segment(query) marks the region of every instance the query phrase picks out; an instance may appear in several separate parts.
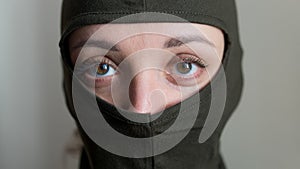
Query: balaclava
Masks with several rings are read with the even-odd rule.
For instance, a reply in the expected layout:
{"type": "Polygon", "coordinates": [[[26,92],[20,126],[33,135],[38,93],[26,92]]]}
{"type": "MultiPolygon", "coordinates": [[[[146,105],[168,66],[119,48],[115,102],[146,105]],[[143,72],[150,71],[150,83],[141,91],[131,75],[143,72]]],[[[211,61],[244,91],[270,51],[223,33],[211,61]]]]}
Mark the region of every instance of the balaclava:
{"type": "MultiPolygon", "coordinates": [[[[183,169],[221,169],[225,168],[219,149],[220,144],[219,140],[223,129],[226,123],[239,102],[243,84],[241,65],[242,51],[239,40],[236,11],[235,0],[180,0],[176,1],[172,0],[63,0],[61,30],[62,35],[60,43],[63,65],[64,75],[63,84],[67,106],[78,127],[82,139],[84,143],[80,166],[81,169],[183,169]],[[194,105],[192,100],[196,97],[201,97],[201,104],[196,109],[198,113],[195,121],[191,128],[182,140],[168,151],[150,156],[139,158],[121,156],[108,151],[94,142],[86,132],[81,124],[75,111],[72,92],[73,67],[70,60],[67,40],[70,33],[79,28],[87,25],[108,23],[114,20],[127,15],[147,12],[152,12],[169,14],[177,16],[186,20],[192,23],[200,23],[214,26],[222,30],[225,36],[225,49],[222,62],[225,75],[219,71],[213,79],[216,83],[215,87],[218,88],[218,83],[219,79],[226,79],[226,100],[218,126],[214,130],[211,136],[203,142],[199,142],[199,135],[205,127],[205,123],[208,119],[212,99],[211,95],[212,87],[210,83],[197,93],[199,94],[188,98],[187,105],[177,104],[166,109],[160,117],[148,123],[140,123],[131,121],[122,116],[114,106],[97,97],[97,104],[105,120],[117,131],[128,136],[138,138],[145,138],[155,136],[160,134],[167,130],[174,122],[180,109],[186,112],[192,111],[194,105]]],[[[157,18],[146,22],[174,22],[171,20],[160,20],[157,18]]],[[[140,18],[135,22],[144,22],[140,18]]],[[[144,151],[139,149],[136,151],[144,151]]]]}

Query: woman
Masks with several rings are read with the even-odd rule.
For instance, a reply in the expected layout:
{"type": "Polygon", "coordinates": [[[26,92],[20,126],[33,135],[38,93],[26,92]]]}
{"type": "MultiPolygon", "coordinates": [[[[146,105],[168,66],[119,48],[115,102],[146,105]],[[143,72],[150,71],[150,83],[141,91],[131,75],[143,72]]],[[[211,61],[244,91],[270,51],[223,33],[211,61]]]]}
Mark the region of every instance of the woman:
{"type": "Polygon", "coordinates": [[[93,0],[64,0],[62,15],[62,37],[60,42],[64,71],[64,88],[68,107],[77,124],[84,146],[82,153],[80,168],[123,168],[160,168],[165,169],[169,168],[206,169],[225,168],[219,150],[219,140],[221,132],[225,124],[239,100],[242,87],[241,60],[242,51],[240,46],[237,29],[235,5],[233,1],[214,1],[210,0],[174,1],[105,0],[101,1],[93,0]]]}

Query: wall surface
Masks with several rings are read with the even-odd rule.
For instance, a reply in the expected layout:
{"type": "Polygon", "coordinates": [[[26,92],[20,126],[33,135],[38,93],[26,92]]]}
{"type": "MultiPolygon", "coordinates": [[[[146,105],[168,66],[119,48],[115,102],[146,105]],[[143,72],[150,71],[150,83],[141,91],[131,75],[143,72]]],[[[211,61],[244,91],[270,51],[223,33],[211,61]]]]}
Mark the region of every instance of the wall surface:
{"type": "Polygon", "coordinates": [[[0,11],[1,22],[0,33],[1,52],[0,73],[1,77],[0,90],[0,169],[60,169],[62,161],[63,148],[69,136],[74,125],[65,105],[62,90],[62,73],[60,63],[60,56],[58,47],[59,33],[59,21],[61,0],[28,0],[24,1],[16,0],[5,1],[1,0],[0,11]]]}
{"type": "Polygon", "coordinates": [[[300,11],[299,9],[300,1],[294,0],[287,0],[283,1],[279,0],[238,0],[237,3],[239,13],[240,33],[245,53],[243,62],[245,79],[245,86],[241,103],[229,122],[223,134],[223,143],[222,147],[224,156],[229,169],[295,169],[299,168],[300,154],[300,132],[298,131],[300,127],[300,113],[299,109],[300,101],[300,75],[299,77],[300,68],[299,64],[300,60],[299,53],[300,36],[299,32],[300,28],[300,11]]]}
{"type": "MultiPolygon", "coordinates": [[[[222,150],[228,169],[297,169],[300,159],[300,134],[298,130],[300,126],[299,120],[300,80],[299,76],[300,68],[299,46],[300,42],[299,1],[295,0],[247,0],[237,0],[241,38],[244,51],[244,58],[243,62],[245,79],[245,86],[241,103],[228,123],[222,136],[222,150]]],[[[0,13],[1,20],[0,35],[0,78],[0,141],[0,169],[61,169],[63,148],[72,131],[74,124],[65,106],[61,84],[62,75],[59,50],[57,45],[59,38],[59,21],[61,0],[28,0],[24,1],[16,0],[5,1],[1,0],[0,13]]]]}

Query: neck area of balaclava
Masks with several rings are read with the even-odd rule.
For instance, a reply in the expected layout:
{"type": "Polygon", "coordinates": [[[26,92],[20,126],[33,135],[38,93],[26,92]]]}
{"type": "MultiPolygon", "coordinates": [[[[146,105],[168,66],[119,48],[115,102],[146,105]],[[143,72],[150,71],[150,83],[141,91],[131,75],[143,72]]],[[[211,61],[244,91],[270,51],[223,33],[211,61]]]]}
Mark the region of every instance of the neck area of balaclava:
{"type": "MultiPolygon", "coordinates": [[[[225,125],[239,101],[243,84],[241,65],[242,51],[239,40],[236,11],[234,0],[218,1],[220,0],[192,0],[188,2],[184,1],[163,0],[64,0],[62,8],[62,22],[61,27],[62,35],[60,43],[63,64],[64,76],[64,89],[66,101],[69,110],[76,122],[82,139],[84,143],[84,148],[81,168],[106,169],[180,169],[184,168],[189,169],[214,169],[225,168],[219,150],[219,142],[220,136],[225,125]],[[136,123],[129,120],[120,115],[114,106],[97,97],[97,103],[100,110],[106,121],[117,131],[128,136],[138,138],[144,138],[156,136],[167,130],[175,121],[178,116],[179,109],[188,112],[197,110],[198,112],[196,119],[191,129],[182,140],[171,149],[161,154],[143,158],[130,158],[117,155],[106,150],[96,144],[85,131],[81,124],[75,111],[72,92],[73,85],[72,81],[73,75],[73,71],[67,46],[67,38],[73,31],[83,26],[94,24],[102,24],[107,23],[124,16],[143,12],[154,12],[170,14],[183,18],[190,22],[195,23],[207,24],[220,28],[224,34],[226,43],[223,64],[225,74],[217,74],[213,79],[218,85],[218,81],[226,77],[226,102],[223,114],[218,126],[212,135],[203,143],[199,143],[198,139],[207,118],[211,103],[211,85],[208,85],[197,94],[183,102],[187,104],[178,104],[166,109],[162,115],[154,121],[147,123],[136,123]],[[203,102],[196,108],[194,101],[199,96],[203,102]]],[[[147,22],[177,22],[172,20],[156,20],[154,19],[147,22]]],[[[90,97],[88,92],[84,93],[84,88],[77,89],[82,90],[86,98],[90,97]]],[[[176,133],[184,132],[184,127],[176,133]]],[[[175,134],[170,131],[170,135],[175,134]]],[[[135,22],[144,22],[140,20],[135,22]]]]}

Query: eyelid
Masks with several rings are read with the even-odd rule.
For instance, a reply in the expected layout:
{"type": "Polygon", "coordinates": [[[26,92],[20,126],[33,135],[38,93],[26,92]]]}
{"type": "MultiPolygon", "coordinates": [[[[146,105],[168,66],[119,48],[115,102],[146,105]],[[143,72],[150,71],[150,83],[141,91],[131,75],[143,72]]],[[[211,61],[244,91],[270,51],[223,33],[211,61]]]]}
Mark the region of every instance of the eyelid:
{"type": "Polygon", "coordinates": [[[116,69],[117,66],[116,65],[110,58],[105,55],[106,56],[99,55],[94,56],[90,57],[82,62],[84,65],[88,65],[88,64],[90,65],[104,63],[109,64],[109,65],[114,67],[116,69]]]}
{"type": "Polygon", "coordinates": [[[188,62],[195,63],[199,65],[199,67],[204,68],[206,68],[208,65],[205,60],[198,56],[196,56],[193,54],[181,53],[177,53],[179,54],[175,55],[181,58],[183,62],[188,62]],[[185,56],[187,57],[184,57],[185,56]]]}
{"type": "Polygon", "coordinates": [[[84,73],[93,66],[94,66],[101,63],[105,63],[111,66],[116,70],[117,70],[117,67],[115,63],[110,59],[106,56],[100,55],[96,55],[91,57],[90,57],[82,61],[79,66],[76,67],[76,71],[78,74],[82,74],[84,73]]]}

